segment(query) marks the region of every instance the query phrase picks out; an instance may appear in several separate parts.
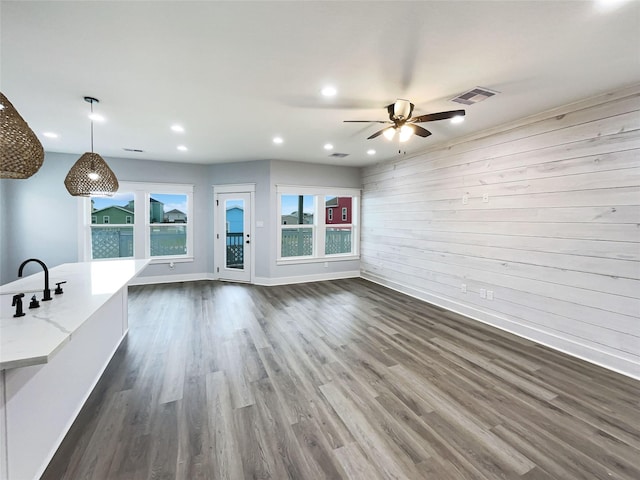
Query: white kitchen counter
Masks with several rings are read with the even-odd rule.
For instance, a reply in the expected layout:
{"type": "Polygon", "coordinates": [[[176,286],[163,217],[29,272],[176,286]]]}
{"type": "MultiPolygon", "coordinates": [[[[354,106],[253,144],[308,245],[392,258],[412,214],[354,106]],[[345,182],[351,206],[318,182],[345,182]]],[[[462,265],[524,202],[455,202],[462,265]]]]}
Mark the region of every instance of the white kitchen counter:
{"type": "MultiPolygon", "coordinates": [[[[44,285],[44,273],[41,271],[28,277],[22,278],[0,287],[0,370],[5,369],[47,363],[56,352],[72,339],[74,334],[100,307],[146,267],[150,260],[110,260],[103,261],[63,264],[49,269],[49,285],[53,300],[44,302],[40,301],[40,307],[35,309],[28,308],[31,297],[35,293],[38,300],[42,300],[44,285]],[[25,316],[14,318],[15,308],[11,306],[12,296],[17,293],[26,293],[22,300],[25,316]],[[55,283],[66,281],[62,286],[64,293],[60,295],[54,295],[55,283]]],[[[40,269],[40,264],[32,262],[28,264],[40,269]]]]}
{"type": "Polygon", "coordinates": [[[49,270],[49,286],[52,291],[52,301],[42,302],[45,275],[41,272],[0,287],[0,446],[0,480],[39,479],[128,331],[127,284],[146,267],[148,260],[112,260],[60,265],[49,270]],[[25,316],[14,318],[15,307],[11,306],[12,295],[24,292],[23,305],[25,316]],[[30,298],[35,293],[40,303],[39,309],[28,309],[30,298]],[[62,295],[54,295],[55,283],[65,281],[62,295]]]}

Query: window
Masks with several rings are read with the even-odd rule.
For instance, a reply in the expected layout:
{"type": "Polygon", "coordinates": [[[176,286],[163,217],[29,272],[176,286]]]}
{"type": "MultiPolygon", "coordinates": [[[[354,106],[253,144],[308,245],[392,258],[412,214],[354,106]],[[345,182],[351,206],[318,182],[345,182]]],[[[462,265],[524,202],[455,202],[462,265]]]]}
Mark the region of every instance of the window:
{"type": "Polygon", "coordinates": [[[125,225],[127,213],[133,213],[133,193],[126,193],[120,192],[113,197],[91,197],[91,208],[90,243],[90,259],[129,258],[134,256],[133,235],[133,227],[125,225]],[[102,222],[97,222],[99,217],[102,222]],[[126,209],[129,204],[130,210],[126,209]]]}
{"type": "Polygon", "coordinates": [[[358,258],[359,247],[357,225],[360,191],[356,189],[282,186],[278,185],[277,190],[279,223],[278,228],[278,263],[299,263],[358,258]],[[332,213],[337,206],[341,212],[341,221],[332,213]]]}
{"type": "Polygon", "coordinates": [[[150,257],[183,255],[187,255],[187,209],[188,199],[186,194],[150,193],[149,198],[149,225],[150,257]]]}
{"type": "Polygon", "coordinates": [[[93,197],[82,200],[84,213],[81,223],[83,236],[81,260],[128,257],[133,258],[151,258],[153,264],[171,261],[191,261],[193,246],[192,220],[193,202],[193,185],[155,184],[120,182],[120,190],[112,197],[93,197]],[[87,226],[85,218],[91,218],[91,223],[87,226]],[[96,222],[100,218],[102,223],[96,222]]]}

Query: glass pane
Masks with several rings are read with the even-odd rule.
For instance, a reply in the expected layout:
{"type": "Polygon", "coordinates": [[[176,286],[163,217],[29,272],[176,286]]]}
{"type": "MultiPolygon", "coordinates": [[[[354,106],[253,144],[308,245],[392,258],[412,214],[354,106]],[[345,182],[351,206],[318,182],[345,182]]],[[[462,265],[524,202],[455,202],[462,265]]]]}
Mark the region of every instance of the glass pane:
{"type": "Polygon", "coordinates": [[[352,197],[325,196],[325,224],[351,224],[352,220],[352,197]]]}
{"type": "Polygon", "coordinates": [[[92,253],[92,258],[95,259],[132,257],[134,252],[133,227],[91,227],[92,253]]]}
{"type": "Polygon", "coordinates": [[[313,228],[302,228],[282,229],[281,257],[311,256],[313,252],[313,228]]]}
{"type": "Polygon", "coordinates": [[[91,197],[91,224],[123,224],[133,223],[134,213],[134,193],[117,193],[112,197],[91,197]],[[132,218],[130,222],[126,221],[128,217],[132,218]]]}
{"type": "Polygon", "coordinates": [[[150,227],[150,256],[186,255],[187,251],[186,242],[186,226],[182,225],[155,225],[150,227]]]}
{"type": "Polygon", "coordinates": [[[352,232],[351,227],[326,227],[325,244],[325,255],[352,253],[352,232]]]}
{"type": "Polygon", "coordinates": [[[165,194],[151,193],[149,201],[150,223],[187,223],[187,194],[165,194]]]}
{"type": "Polygon", "coordinates": [[[314,202],[315,197],[312,195],[281,195],[281,225],[291,225],[314,224],[314,213],[315,209],[314,202]]]}
{"type": "Polygon", "coordinates": [[[239,199],[225,201],[226,242],[225,264],[227,268],[244,269],[244,201],[239,199]]]}

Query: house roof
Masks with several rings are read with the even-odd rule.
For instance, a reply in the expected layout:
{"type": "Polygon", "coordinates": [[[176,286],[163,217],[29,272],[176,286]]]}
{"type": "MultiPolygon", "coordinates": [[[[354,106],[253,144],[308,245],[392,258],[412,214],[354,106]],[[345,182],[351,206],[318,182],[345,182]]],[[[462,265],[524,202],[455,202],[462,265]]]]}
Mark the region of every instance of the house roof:
{"type": "Polygon", "coordinates": [[[186,215],[185,213],[177,209],[173,209],[164,213],[169,214],[177,214],[186,215]]]}
{"type": "Polygon", "coordinates": [[[133,211],[129,210],[124,207],[120,206],[110,206],[101,209],[95,210],[91,212],[91,215],[95,215],[101,213],[99,212],[104,212],[108,210],[113,210],[113,209],[122,211],[129,215],[133,215],[134,213],[133,211]]]}
{"type": "Polygon", "coordinates": [[[88,94],[101,100],[93,109],[108,120],[95,125],[96,150],[103,156],[196,163],[234,162],[261,159],[295,160],[325,164],[360,166],[419,152],[451,139],[480,132],[542,111],[637,82],[640,78],[640,2],[569,1],[500,1],[462,0],[453,2],[433,1],[284,2],[268,1],[218,2],[100,2],[2,1],[0,23],[2,91],[38,135],[47,151],[80,154],[86,150],[89,106],[82,99],[88,94]],[[424,124],[434,135],[399,144],[380,137],[367,141],[367,137],[383,126],[372,123],[342,123],[346,120],[387,120],[385,106],[400,98],[411,100],[419,114],[466,108],[466,122],[455,126],[446,120],[424,124]],[[466,107],[450,99],[478,86],[501,92],[485,101],[466,107]],[[326,84],[337,88],[337,96],[325,97],[319,93],[326,84]],[[173,133],[169,127],[175,123],[184,127],[184,133],[173,133]],[[56,140],[41,136],[46,130],[58,133],[56,140]],[[283,136],[283,144],[273,144],[274,136],[283,136]],[[350,154],[344,158],[331,157],[332,152],[350,154]],[[334,145],[330,152],[322,148],[327,143],[334,145]],[[176,147],[182,144],[189,150],[180,152],[176,147]],[[123,149],[143,149],[135,154],[123,149]]]}

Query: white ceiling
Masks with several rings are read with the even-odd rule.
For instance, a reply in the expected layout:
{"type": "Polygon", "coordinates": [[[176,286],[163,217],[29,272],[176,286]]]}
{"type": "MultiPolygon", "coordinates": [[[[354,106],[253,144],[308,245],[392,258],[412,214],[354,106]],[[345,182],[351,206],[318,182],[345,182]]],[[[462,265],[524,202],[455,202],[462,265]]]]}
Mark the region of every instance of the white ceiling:
{"type": "Polygon", "coordinates": [[[597,1],[510,1],[326,2],[185,2],[63,2],[1,1],[1,89],[41,139],[46,151],[80,154],[89,149],[89,104],[83,101],[85,94],[101,99],[95,108],[107,121],[95,125],[95,150],[104,156],[200,163],[276,159],[359,166],[398,156],[398,145],[381,137],[365,140],[380,124],[346,124],[343,120],[386,119],[385,106],[400,97],[415,102],[414,115],[463,108],[449,99],[479,85],[502,93],[467,109],[466,121],[458,126],[445,121],[422,124],[434,134],[426,139],[414,137],[402,147],[409,154],[442,142],[640,81],[640,1],[618,2],[607,10],[597,1]],[[350,154],[344,159],[329,158],[322,146],[329,141],[336,147],[333,151],[350,154]],[[339,90],[332,100],[320,96],[320,90],[329,83],[339,90]],[[176,134],[168,128],[176,122],[184,126],[186,133],[176,134]],[[43,137],[45,130],[60,134],[57,140],[43,137]],[[271,143],[276,134],[285,138],[282,146],[271,143]],[[128,153],[122,148],[139,148],[145,153],[128,153]],[[177,151],[179,143],[188,146],[188,152],[177,151]],[[370,147],[378,151],[374,157],[365,153],[370,147]]]}

